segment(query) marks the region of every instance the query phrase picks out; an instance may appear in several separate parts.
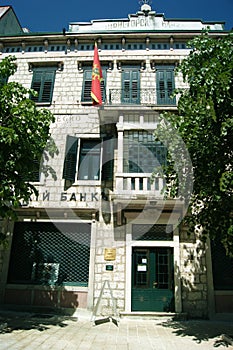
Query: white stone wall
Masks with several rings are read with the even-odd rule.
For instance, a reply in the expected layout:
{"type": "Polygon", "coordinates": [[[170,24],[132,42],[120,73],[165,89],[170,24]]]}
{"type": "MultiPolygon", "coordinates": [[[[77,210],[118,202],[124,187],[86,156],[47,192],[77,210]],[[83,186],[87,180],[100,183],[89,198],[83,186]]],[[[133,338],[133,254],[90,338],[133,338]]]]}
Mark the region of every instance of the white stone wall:
{"type": "Polygon", "coordinates": [[[181,231],[180,254],[181,258],[181,265],[180,272],[181,284],[182,296],[183,312],[186,312],[190,317],[204,318],[208,318],[208,283],[207,268],[206,249],[206,245],[199,240],[197,233],[189,235],[187,233],[187,228],[183,228],[181,231]]]}
{"type": "Polygon", "coordinates": [[[100,300],[98,311],[96,309],[97,315],[106,315],[114,313],[114,307],[113,302],[111,296],[111,292],[118,311],[123,311],[125,306],[125,243],[123,238],[122,241],[117,241],[114,236],[114,232],[113,223],[106,224],[100,219],[97,230],[98,234],[96,240],[96,252],[94,280],[94,305],[97,305],[98,300],[100,300]],[[105,248],[112,248],[116,249],[116,259],[112,261],[106,261],[104,258],[104,252],[105,248]],[[100,294],[103,287],[105,281],[109,281],[110,290],[107,283],[106,286],[103,290],[102,298],[100,299],[100,294]],[[113,265],[113,271],[106,271],[106,265],[113,265]]]}
{"type": "MultiPolygon", "coordinates": [[[[62,52],[43,52],[39,53],[16,53],[18,69],[13,79],[21,83],[26,87],[30,89],[33,73],[29,71],[29,64],[34,63],[63,62],[63,71],[56,71],[56,75],[52,103],[48,108],[54,115],[56,120],[51,126],[51,135],[54,139],[60,153],[49,161],[58,176],[56,181],[50,177],[42,178],[38,188],[40,193],[39,199],[31,202],[29,206],[37,208],[49,208],[72,210],[76,208],[85,209],[100,209],[101,201],[92,200],[92,193],[97,193],[100,199],[101,188],[100,182],[85,184],[77,183],[66,191],[64,189],[64,181],[62,177],[66,139],[67,134],[83,138],[100,138],[100,133],[98,109],[94,107],[80,105],[83,79],[83,71],[78,69],[78,62],[85,63],[91,63],[93,58],[93,52],[71,52],[66,54],[62,52]],[[77,200],[69,200],[74,192],[77,200]],[[86,200],[79,200],[86,193],[86,200]]],[[[124,228],[114,229],[113,215],[110,223],[106,224],[100,214],[100,218],[96,225],[96,232],[94,260],[93,295],[94,306],[97,302],[104,281],[109,281],[118,310],[125,310],[126,282],[126,252],[124,228]],[[104,248],[116,248],[116,260],[109,262],[104,260],[104,248]],[[106,271],[106,264],[113,264],[114,271],[106,271]]],[[[180,247],[180,274],[182,290],[182,297],[183,311],[198,316],[204,317],[207,313],[207,279],[205,253],[202,244],[194,238],[192,242],[182,233],[180,247]]],[[[141,78],[140,85],[141,89],[156,89],[156,73],[151,66],[151,61],[159,63],[168,63],[172,64],[181,60],[188,54],[188,50],[152,51],[146,50],[142,51],[99,51],[100,60],[106,62],[113,62],[113,69],[107,71],[107,99],[109,89],[121,89],[121,71],[117,67],[118,62],[125,63],[137,60],[140,63],[145,61],[145,67],[141,71],[141,78]]],[[[113,312],[109,291],[105,291],[99,312],[104,314],[113,312]]],[[[175,78],[176,87],[186,88],[188,86],[183,83],[182,77],[179,73],[175,78]]],[[[0,250],[0,277],[2,274],[4,253],[0,250]]],[[[116,149],[115,154],[115,172],[117,168],[118,152],[116,149]]]]}

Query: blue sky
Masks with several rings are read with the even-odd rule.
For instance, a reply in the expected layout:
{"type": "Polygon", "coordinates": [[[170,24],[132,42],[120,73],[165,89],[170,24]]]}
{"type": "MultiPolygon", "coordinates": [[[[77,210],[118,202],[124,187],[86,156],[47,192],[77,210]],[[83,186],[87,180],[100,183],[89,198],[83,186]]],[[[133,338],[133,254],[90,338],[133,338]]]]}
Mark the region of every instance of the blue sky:
{"type": "MultiPolygon", "coordinates": [[[[47,32],[56,32],[60,31],[64,28],[68,29],[69,22],[83,22],[95,19],[127,18],[128,14],[136,13],[140,8],[138,0],[119,0],[115,1],[99,0],[91,0],[87,1],[81,0],[6,0],[7,2],[0,1],[1,6],[10,5],[14,8],[16,14],[22,26],[27,28],[31,31],[47,32]]],[[[225,29],[230,30],[233,26],[233,0],[163,0],[158,1],[152,0],[152,9],[159,13],[164,13],[166,18],[190,18],[201,19],[205,21],[226,21],[225,29]]]]}

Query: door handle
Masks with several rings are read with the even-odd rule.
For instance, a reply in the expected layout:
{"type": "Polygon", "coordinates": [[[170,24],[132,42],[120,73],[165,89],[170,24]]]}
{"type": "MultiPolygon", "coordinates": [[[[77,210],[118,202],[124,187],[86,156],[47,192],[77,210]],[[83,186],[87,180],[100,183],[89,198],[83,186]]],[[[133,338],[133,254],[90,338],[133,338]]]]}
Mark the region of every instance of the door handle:
{"type": "Polygon", "coordinates": [[[153,288],[158,288],[158,282],[153,282],[153,288]]]}

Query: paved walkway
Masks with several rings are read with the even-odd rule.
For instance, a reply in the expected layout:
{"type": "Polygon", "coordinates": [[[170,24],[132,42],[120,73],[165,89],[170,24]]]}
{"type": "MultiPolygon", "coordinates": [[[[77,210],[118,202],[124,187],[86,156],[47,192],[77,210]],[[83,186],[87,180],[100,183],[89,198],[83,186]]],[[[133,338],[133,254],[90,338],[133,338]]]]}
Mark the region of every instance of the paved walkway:
{"type": "MultiPolygon", "coordinates": [[[[111,318],[107,320],[109,322],[99,323],[100,319],[96,319],[96,323],[91,322],[90,318],[81,316],[75,319],[59,316],[52,316],[36,315],[25,313],[20,313],[8,314],[0,312],[0,350],[17,350],[28,349],[45,350],[113,350],[117,349],[124,350],[176,350],[213,349],[218,346],[219,349],[223,349],[228,345],[220,340],[221,334],[233,335],[233,322],[193,321],[172,321],[168,319],[158,320],[141,320],[123,319],[118,322],[112,322],[111,318]]],[[[233,346],[229,345],[229,349],[233,349],[233,346]]]]}

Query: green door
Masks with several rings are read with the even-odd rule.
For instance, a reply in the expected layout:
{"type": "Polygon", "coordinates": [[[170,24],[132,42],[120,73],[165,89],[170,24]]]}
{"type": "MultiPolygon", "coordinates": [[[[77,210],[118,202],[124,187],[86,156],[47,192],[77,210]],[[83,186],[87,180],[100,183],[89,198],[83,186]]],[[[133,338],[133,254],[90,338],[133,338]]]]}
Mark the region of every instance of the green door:
{"type": "Polygon", "coordinates": [[[174,293],[173,288],[174,284],[173,263],[173,252],[172,248],[134,248],[132,256],[132,311],[150,311],[165,312],[174,311],[174,293]]]}

